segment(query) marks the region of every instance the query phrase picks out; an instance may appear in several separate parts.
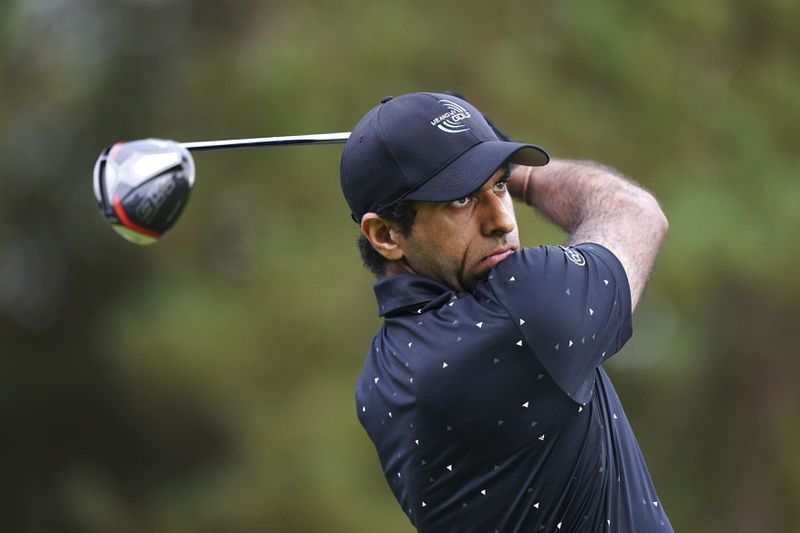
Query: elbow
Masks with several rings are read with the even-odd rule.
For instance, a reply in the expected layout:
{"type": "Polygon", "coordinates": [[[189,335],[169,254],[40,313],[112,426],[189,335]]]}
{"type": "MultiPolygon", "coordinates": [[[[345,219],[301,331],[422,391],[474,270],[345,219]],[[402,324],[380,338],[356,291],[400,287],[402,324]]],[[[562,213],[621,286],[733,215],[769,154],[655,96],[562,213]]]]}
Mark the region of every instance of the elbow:
{"type": "Polygon", "coordinates": [[[657,199],[651,193],[643,191],[643,194],[640,200],[641,209],[643,210],[643,219],[648,221],[651,227],[651,230],[656,238],[660,241],[664,238],[669,228],[669,222],[657,199]]]}

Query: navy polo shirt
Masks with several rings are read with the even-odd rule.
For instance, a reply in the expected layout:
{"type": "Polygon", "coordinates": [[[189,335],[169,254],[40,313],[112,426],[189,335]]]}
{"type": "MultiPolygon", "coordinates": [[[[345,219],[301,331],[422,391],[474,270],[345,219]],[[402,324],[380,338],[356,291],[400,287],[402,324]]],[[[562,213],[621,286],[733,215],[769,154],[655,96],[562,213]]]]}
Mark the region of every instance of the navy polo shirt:
{"type": "Polygon", "coordinates": [[[357,415],[374,444],[391,490],[418,531],[535,532],[539,531],[666,532],[672,531],[616,392],[601,365],[624,345],[632,333],[630,290],[622,265],[611,252],[598,244],[583,244],[573,247],[545,246],[521,249],[493,268],[471,293],[459,293],[428,277],[406,274],[383,278],[374,286],[384,323],[374,338],[356,387],[357,415]]]}

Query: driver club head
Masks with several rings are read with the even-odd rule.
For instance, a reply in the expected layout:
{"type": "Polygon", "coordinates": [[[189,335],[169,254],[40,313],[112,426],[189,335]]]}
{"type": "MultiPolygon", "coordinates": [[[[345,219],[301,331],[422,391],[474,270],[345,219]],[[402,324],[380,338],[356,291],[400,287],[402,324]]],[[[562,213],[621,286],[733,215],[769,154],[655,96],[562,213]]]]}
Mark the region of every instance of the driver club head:
{"type": "Polygon", "coordinates": [[[145,139],[129,142],[119,142],[108,147],[100,155],[95,165],[93,174],[94,194],[101,213],[114,230],[131,242],[142,245],[152,244],[173,226],[185,206],[194,183],[195,167],[188,149],[173,141],[157,139],[145,139]]]}

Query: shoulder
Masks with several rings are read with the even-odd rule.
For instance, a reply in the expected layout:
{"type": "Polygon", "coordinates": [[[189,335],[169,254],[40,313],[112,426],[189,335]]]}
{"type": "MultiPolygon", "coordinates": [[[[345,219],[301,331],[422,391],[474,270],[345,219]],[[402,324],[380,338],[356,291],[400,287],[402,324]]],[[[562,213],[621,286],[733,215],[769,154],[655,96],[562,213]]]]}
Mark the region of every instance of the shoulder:
{"type": "Polygon", "coordinates": [[[617,256],[607,248],[599,244],[593,243],[583,243],[569,246],[557,245],[544,245],[522,248],[493,269],[497,273],[513,273],[514,269],[533,270],[542,269],[548,267],[585,267],[589,264],[600,263],[611,270],[617,271],[620,275],[624,276],[624,270],[617,256]]]}
{"type": "Polygon", "coordinates": [[[570,294],[577,289],[581,291],[610,288],[629,295],[630,291],[625,271],[619,259],[608,249],[598,244],[590,243],[584,243],[573,246],[544,245],[520,250],[495,267],[486,278],[484,290],[492,292],[497,298],[512,299],[530,296],[535,293],[539,295],[553,295],[557,292],[566,291],[570,294]]]}

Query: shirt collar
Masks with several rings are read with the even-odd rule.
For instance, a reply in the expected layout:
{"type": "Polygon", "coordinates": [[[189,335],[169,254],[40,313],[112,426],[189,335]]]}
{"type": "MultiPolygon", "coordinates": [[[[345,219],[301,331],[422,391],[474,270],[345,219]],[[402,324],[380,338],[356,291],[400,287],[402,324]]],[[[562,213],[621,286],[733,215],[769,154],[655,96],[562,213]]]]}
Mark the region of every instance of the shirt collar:
{"type": "Polygon", "coordinates": [[[421,312],[436,307],[440,307],[455,297],[455,292],[448,286],[431,278],[415,274],[397,274],[380,279],[374,286],[374,290],[378,304],[379,316],[385,316],[396,314],[421,312]]]}

